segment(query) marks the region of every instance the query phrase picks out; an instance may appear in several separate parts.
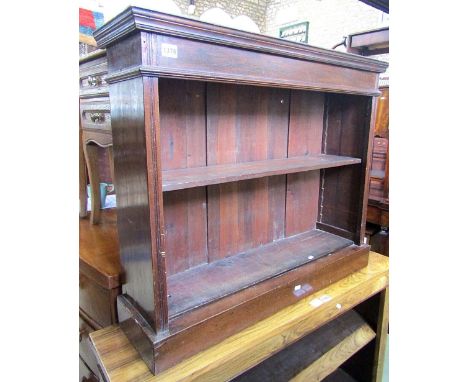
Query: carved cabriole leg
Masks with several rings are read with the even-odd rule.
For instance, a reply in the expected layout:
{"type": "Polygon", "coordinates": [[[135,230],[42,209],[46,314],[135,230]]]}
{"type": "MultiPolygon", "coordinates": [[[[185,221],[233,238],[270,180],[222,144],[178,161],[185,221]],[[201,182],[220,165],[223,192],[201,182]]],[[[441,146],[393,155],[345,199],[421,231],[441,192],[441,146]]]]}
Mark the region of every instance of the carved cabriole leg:
{"type": "Polygon", "coordinates": [[[98,146],[94,144],[84,144],[84,153],[89,177],[91,192],[91,216],[90,220],[92,224],[98,224],[100,220],[100,210],[101,206],[100,199],[99,174],[98,167],[98,146]]]}
{"type": "Polygon", "coordinates": [[[79,201],[80,205],[79,212],[79,216],[82,218],[86,217],[87,213],[87,192],[86,188],[87,184],[86,167],[83,149],[82,136],[82,131],[80,127],[79,134],[79,201]]]}
{"type": "Polygon", "coordinates": [[[107,152],[108,154],[109,163],[112,182],[114,185],[115,186],[114,167],[114,161],[113,150],[113,146],[111,145],[107,148],[108,150],[107,152]]]}

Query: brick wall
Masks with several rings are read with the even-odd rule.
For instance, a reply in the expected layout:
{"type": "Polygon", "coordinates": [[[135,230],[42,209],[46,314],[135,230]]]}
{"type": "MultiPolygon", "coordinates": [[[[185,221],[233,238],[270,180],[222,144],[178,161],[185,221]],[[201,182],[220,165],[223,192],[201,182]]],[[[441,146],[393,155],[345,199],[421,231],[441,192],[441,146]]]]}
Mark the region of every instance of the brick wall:
{"type": "MultiPolygon", "coordinates": [[[[351,33],[387,26],[389,22],[388,15],[357,0],[240,0],[236,1],[218,0],[195,0],[196,7],[194,16],[198,18],[202,13],[211,8],[217,7],[222,9],[232,17],[243,15],[250,17],[259,27],[261,32],[275,37],[279,37],[279,28],[285,26],[304,21],[309,21],[309,27],[308,44],[329,49],[343,40],[343,37],[351,33]]],[[[183,15],[187,15],[189,0],[172,0],[179,6],[183,15]]],[[[373,58],[389,62],[389,55],[381,55],[373,58]]],[[[342,51],[347,50],[342,46],[335,49],[342,51]]]]}
{"type": "MultiPolygon", "coordinates": [[[[194,17],[199,18],[206,10],[217,7],[223,10],[233,18],[242,15],[250,17],[257,25],[262,33],[264,33],[266,24],[266,8],[268,0],[243,0],[239,1],[221,0],[195,0],[196,7],[195,10],[194,17]]],[[[188,13],[189,0],[173,0],[178,6],[180,8],[183,15],[187,15],[188,13]]]]}

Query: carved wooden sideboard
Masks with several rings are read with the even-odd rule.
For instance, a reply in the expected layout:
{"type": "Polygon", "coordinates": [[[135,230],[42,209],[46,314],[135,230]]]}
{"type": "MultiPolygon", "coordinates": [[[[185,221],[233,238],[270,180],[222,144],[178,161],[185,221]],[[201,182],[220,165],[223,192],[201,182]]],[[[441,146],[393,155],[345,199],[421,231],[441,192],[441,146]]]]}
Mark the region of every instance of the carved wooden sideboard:
{"type": "MultiPolygon", "coordinates": [[[[113,178],[113,165],[112,136],[110,114],[110,107],[108,87],[106,82],[107,68],[106,50],[96,50],[80,58],[80,132],[82,143],[80,150],[83,150],[90,183],[91,195],[91,222],[95,224],[99,223],[101,206],[99,185],[100,179],[98,165],[98,147],[107,148],[112,180],[113,178]]],[[[80,215],[84,215],[85,208],[85,192],[81,192],[80,209],[80,215]]]]}
{"type": "Polygon", "coordinates": [[[94,35],[99,47],[106,48],[116,182],[120,255],[125,278],[118,304],[119,323],[154,374],[162,371],[343,277],[368,265],[369,246],[363,244],[370,159],[370,128],[373,124],[378,75],[385,70],[386,64],[375,60],[300,44],[137,8],[130,7],[101,28],[94,35]]]}
{"type": "Polygon", "coordinates": [[[389,254],[389,86],[379,88],[383,94],[379,97],[374,132],[374,140],[370,179],[367,216],[367,222],[376,225],[376,231],[372,235],[369,242],[373,250],[388,256],[389,254]]]}
{"type": "Polygon", "coordinates": [[[117,296],[121,293],[119,248],[116,225],[116,210],[107,210],[102,212],[101,225],[92,225],[87,221],[80,218],[80,249],[79,272],[79,309],[80,343],[79,347],[80,367],[84,372],[88,370],[93,377],[88,377],[88,380],[97,380],[99,375],[96,359],[90,347],[89,339],[89,333],[107,326],[117,323],[117,296]]]}

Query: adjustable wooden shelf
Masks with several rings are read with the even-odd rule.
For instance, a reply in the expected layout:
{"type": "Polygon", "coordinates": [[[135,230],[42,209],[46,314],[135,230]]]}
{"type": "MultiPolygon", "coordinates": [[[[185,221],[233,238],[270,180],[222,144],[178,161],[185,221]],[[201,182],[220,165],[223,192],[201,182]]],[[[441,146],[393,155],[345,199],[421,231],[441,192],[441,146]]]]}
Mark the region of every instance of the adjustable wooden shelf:
{"type": "Polygon", "coordinates": [[[367,265],[369,247],[363,244],[369,157],[369,129],[373,122],[378,73],[385,70],[387,64],[377,61],[137,8],[130,7],[94,33],[98,46],[107,50],[109,87],[118,211],[118,227],[124,285],[123,295],[118,297],[118,313],[121,326],[152,371],[157,373],[230,336],[305,296],[322,288],[367,265]]]}

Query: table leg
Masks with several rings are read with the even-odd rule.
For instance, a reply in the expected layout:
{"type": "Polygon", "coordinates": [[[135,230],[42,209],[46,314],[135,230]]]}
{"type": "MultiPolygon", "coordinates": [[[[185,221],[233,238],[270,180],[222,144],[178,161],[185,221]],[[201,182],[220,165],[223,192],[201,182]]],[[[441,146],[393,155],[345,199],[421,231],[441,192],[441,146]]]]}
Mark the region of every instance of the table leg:
{"type": "Polygon", "coordinates": [[[108,152],[108,156],[109,160],[110,170],[112,182],[114,185],[115,187],[114,169],[114,160],[113,151],[113,147],[112,145],[107,148],[108,152]]]}
{"type": "Polygon", "coordinates": [[[80,128],[79,137],[79,200],[80,204],[79,215],[81,218],[86,217],[87,213],[87,186],[86,165],[84,155],[83,145],[82,140],[82,132],[80,128]]]}
{"type": "Polygon", "coordinates": [[[101,206],[100,197],[100,184],[98,165],[98,146],[91,144],[84,144],[84,153],[89,177],[91,192],[91,217],[90,219],[92,224],[98,224],[100,220],[100,210],[101,206]]]}
{"type": "Polygon", "coordinates": [[[389,308],[389,289],[387,288],[380,293],[380,303],[379,307],[377,327],[376,338],[376,345],[374,357],[374,361],[373,376],[372,380],[376,382],[381,382],[383,374],[386,347],[388,336],[389,308]]]}

